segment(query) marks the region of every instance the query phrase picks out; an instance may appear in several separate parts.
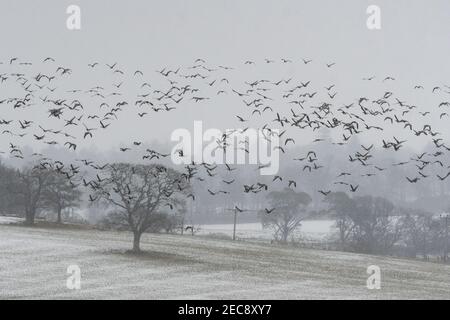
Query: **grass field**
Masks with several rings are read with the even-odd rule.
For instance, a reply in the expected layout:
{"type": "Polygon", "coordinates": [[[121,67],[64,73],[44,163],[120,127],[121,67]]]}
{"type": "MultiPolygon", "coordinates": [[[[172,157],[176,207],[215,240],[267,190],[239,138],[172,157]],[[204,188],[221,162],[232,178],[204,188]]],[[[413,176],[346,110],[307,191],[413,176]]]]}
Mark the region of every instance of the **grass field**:
{"type": "Polygon", "coordinates": [[[142,237],[142,249],[146,251],[141,257],[126,253],[131,244],[131,235],[126,233],[85,230],[47,228],[0,225],[0,299],[47,299],[51,298],[68,299],[280,299],[450,299],[450,266],[425,262],[329,251],[321,251],[274,246],[263,244],[208,239],[204,237],[147,234],[142,237]],[[80,266],[82,281],[80,290],[66,289],[67,267],[73,264],[80,266]],[[367,267],[374,264],[381,268],[381,290],[366,289],[367,267]]]}

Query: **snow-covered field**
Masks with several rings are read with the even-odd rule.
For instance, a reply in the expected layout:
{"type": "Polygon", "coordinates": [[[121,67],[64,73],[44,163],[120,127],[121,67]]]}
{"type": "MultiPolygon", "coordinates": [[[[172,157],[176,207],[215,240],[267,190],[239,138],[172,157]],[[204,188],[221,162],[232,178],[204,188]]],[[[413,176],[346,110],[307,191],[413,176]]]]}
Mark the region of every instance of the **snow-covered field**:
{"type": "MultiPolygon", "coordinates": [[[[294,239],[305,241],[317,241],[326,240],[335,231],[334,222],[333,220],[307,220],[302,222],[302,223],[298,230],[293,235],[294,239]]],[[[236,235],[237,239],[252,239],[269,241],[273,239],[273,231],[270,229],[264,229],[261,223],[238,223],[236,227],[236,235]]],[[[196,235],[224,235],[231,238],[233,234],[233,224],[204,224],[196,226],[196,235]]],[[[20,218],[0,216],[0,224],[20,223],[24,220],[20,218]]]]}
{"type": "Polygon", "coordinates": [[[147,252],[139,257],[125,253],[131,243],[131,235],[126,233],[91,230],[73,230],[30,228],[20,226],[0,225],[0,299],[16,299],[23,298],[40,299],[49,298],[114,299],[279,299],[328,299],[332,298],[347,299],[432,299],[437,298],[450,299],[450,267],[439,264],[355,254],[294,248],[247,242],[236,242],[192,236],[145,234],[142,240],[142,248],[147,252]],[[81,290],[70,290],[66,288],[67,266],[76,264],[81,268],[81,290]],[[381,290],[366,289],[367,270],[368,265],[378,265],[381,269],[381,290]]]}
{"type": "Polygon", "coordinates": [[[23,221],[23,219],[15,217],[1,216],[0,217],[0,224],[6,224],[19,223],[23,221]]]}
{"type": "MultiPolygon", "coordinates": [[[[301,226],[295,234],[293,235],[296,240],[301,239],[304,241],[317,241],[324,240],[331,235],[334,230],[334,220],[307,220],[302,222],[301,226]]],[[[236,228],[236,237],[239,239],[254,239],[270,241],[273,237],[273,233],[271,229],[264,229],[261,223],[239,223],[236,228]]],[[[201,235],[216,234],[222,234],[232,238],[233,232],[233,224],[211,224],[209,225],[200,225],[197,234],[201,235]]]]}

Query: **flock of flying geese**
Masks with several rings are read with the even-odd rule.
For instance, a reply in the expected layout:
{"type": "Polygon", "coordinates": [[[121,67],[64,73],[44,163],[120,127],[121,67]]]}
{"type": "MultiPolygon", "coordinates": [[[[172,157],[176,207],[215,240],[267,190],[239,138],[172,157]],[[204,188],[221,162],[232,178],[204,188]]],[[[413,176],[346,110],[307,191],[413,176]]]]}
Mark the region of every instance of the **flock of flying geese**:
{"type": "MultiPolygon", "coordinates": [[[[196,59],[191,66],[174,68],[164,67],[148,75],[141,70],[126,71],[117,63],[90,62],[86,67],[91,72],[106,73],[112,83],[81,89],[62,89],[75,70],[59,65],[53,57],[48,57],[35,64],[15,57],[0,63],[0,108],[10,108],[9,114],[16,113],[15,119],[0,118],[0,140],[8,139],[9,149],[0,152],[14,158],[25,159],[20,142],[22,138],[32,137],[35,145],[61,146],[76,153],[80,140],[94,139],[97,132],[113,127],[123,113],[132,111],[138,119],[149,117],[154,113],[174,112],[185,103],[210,103],[224,95],[229,95],[242,104],[242,113],[234,115],[239,125],[248,127],[239,130],[246,131],[255,119],[266,123],[259,128],[266,138],[276,134],[282,143],[277,147],[282,154],[287,154],[296,141],[291,134],[295,130],[304,130],[314,133],[324,128],[337,131],[341,137],[338,141],[328,141],[319,137],[313,140],[313,144],[328,143],[339,146],[346,145],[355,136],[365,133],[381,134],[388,125],[405,135],[429,139],[435,150],[416,155],[407,160],[391,165],[396,166],[416,165],[417,175],[405,177],[405,182],[414,183],[434,177],[444,182],[450,175],[449,167],[443,159],[450,148],[445,143],[442,134],[434,129],[431,124],[417,124],[417,119],[427,119],[433,115],[439,115],[439,120],[445,120],[450,103],[446,98],[450,93],[450,86],[443,85],[427,88],[417,84],[411,90],[427,92],[439,98],[440,102],[434,106],[427,106],[427,111],[402,99],[391,91],[386,91],[374,98],[358,97],[343,104],[337,102],[338,91],[335,84],[319,88],[312,80],[278,79],[257,79],[238,84],[232,84],[229,76],[238,68],[223,65],[211,66],[203,59],[196,59]],[[38,107],[47,114],[46,122],[27,118],[27,111],[38,107]],[[123,98],[127,93],[126,82],[134,83],[138,92],[132,100],[123,98]],[[427,169],[436,167],[442,173],[430,175],[427,169]],[[46,71],[34,71],[37,65],[46,71]],[[159,77],[158,81],[153,81],[151,77],[159,77]]],[[[64,163],[40,153],[35,153],[31,156],[40,162],[36,167],[44,169],[52,168],[67,177],[73,187],[82,186],[93,189],[102,181],[102,171],[109,165],[89,159],[76,159],[71,163],[64,163]],[[83,175],[83,166],[96,171],[92,180],[83,175]]],[[[405,146],[407,140],[393,137],[380,139],[379,145],[361,145],[360,150],[347,156],[351,165],[374,169],[365,176],[370,177],[389,168],[378,165],[372,152],[377,147],[388,152],[397,152],[405,146]]],[[[203,182],[214,177],[219,166],[229,173],[238,170],[238,166],[193,162],[184,167],[183,178],[189,181],[193,179],[203,182]]],[[[239,68],[253,68],[273,64],[295,64],[306,68],[315,63],[312,59],[283,59],[277,60],[268,59],[258,62],[247,60],[239,68]]],[[[293,156],[292,160],[300,162],[303,172],[313,173],[323,168],[315,150],[308,150],[304,155],[293,156]]],[[[354,194],[360,189],[358,183],[349,181],[352,171],[340,173],[333,185],[341,185],[354,194]]],[[[256,183],[241,186],[244,193],[257,193],[271,190],[272,186],[257,180],[256,183]]],[[[166,158],[171,155],[147,148],[142,153],[142,161],[157,161],[166,158]]],[[[284,184],[291,188],[297,188],[297,181],[284,179],[279,175],[273,175],[272,184],[284,184]]],[[[217,147],[225,151],[231,145],[229,138],[231,133],[225,133],[217,141],[217,147]]],[[[361,81],[377,81],[384,83],[393,83],[397,80],[391,76],[382,77],[368,76],[361,81]]],[[[143,148],[143,141],[133,141],[130,145],[120,147],[119,151],[124,153],[137,148],[143,148]]],[[[211,196],[230,193],[229,191],[206,189],[211,196]]],[[[332,62],[318,65],[332,71],[336,63],[332,62]]],[[[222,179],[224,187],[235,183],[235,179],[222,179]]],[[[317,191],[325,196],[331,193],[331,189],[317,191]]],[[[248,145],[244,144],[241,148],[248,152],[248,145]]],[[[191,193],[187,196],[194,200],[195,196],[191,193]]],[[[266,213],[271,213],[274,209],[266,209],[266,213]]],[[[91,202],[97,200],[90,195],[91,202]]],[[[180,157],[184,151],[179,149],[180,157]]]]}

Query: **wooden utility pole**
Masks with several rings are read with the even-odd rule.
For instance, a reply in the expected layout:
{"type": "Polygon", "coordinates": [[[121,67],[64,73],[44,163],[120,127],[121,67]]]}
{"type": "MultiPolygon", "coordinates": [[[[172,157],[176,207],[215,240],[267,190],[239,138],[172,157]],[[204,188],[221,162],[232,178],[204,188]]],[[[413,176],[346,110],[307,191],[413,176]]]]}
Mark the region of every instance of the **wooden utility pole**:
{"type": "Polygon", "coordinates": [[[447,212],[444,216],[445,222],[445,242],[443,259],[444,263],[446,263],[448,259],[449,244],[449,240],[448,223],[449,215],[447,212]]]}
{"type": "Polygon", "coordinates": [[[234,212],[233,227],[233,241],[236,240],[236,233],[237,217],[239,212],[257,212],[258,210],[241,209],[236,206],[232,209],[224,209],[228,211],[232,211],[234,212]]]}
{"type": "Polygon", "coordinates": [[[233,242],[236,238],[236,231],[237,217],[237,213],[238,211],[235,207],[234,212],[234,216],[233,231],[233,242]]]}

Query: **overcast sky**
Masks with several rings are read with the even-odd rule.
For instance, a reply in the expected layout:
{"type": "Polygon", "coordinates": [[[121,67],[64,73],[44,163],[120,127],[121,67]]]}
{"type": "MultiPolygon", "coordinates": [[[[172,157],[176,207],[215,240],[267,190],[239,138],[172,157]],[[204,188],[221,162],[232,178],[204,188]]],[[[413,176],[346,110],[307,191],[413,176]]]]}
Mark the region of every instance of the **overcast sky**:
{"type": "MultiPolygon", "coordinates": [[[[235,67],[242,83],[252,78],[243,68],[243,62],[248,59],[259,62],[264,67],[264,58],[278,59],[287,58],[300,62],[302,58],[312,58],[319,66],[329,62],[337,62],[334,72],[327,72],[326,68],[303,70],[301,62],[294,66],[265,70],[274,79],[305,74],[305,80],[311,79],[325,84],[337,83],[341,97],[355,98],[360,96],[361,77],[373,75],[381,77],[389,75],[396,77],[395,90],[409,91],[415,83],[430,86],[445,84],[450,73],[450,2],[446,0],[424,1],[414,0],[380,1],[349,0],[281,1],[252,0],[128,1],[60,1],[9,1],[1,0],[0,21],[0,61],[6,61],[14,55],[24,60],[39,61],[50,55],[60,63],[73,69],[81,86],[87,76],[82,72],[90,62],[118,63],[122,68],[131,72],[139,67],[153,77],[154,70],[167,66],[189,66],[197,58],[203,58],[212,64],[221,64],[235,67]],[[66,28],[66,9],[71,3],[81,7],[81,31],[71,31],[66,28]],[[373,3],[381,7],[381,30],[367,30],[367,7],[373,3]]],[[[228,99],[219,102],[181,108],[170,114],[158,115],[140,122],[133,118],[122,121],[120,129],[99,135],[96,142],[111,146],[132,137],[144,134],[151,139],[167,140],[174,128],[185,127],[192,128],[194,120],[204,120],[208,127],[227,127],[236,126],[235,114],[242,108],[242,104],[234,105],[228,99]]],[[[428,103],[422,99],[420,103],[428,103]]]]}

